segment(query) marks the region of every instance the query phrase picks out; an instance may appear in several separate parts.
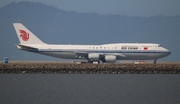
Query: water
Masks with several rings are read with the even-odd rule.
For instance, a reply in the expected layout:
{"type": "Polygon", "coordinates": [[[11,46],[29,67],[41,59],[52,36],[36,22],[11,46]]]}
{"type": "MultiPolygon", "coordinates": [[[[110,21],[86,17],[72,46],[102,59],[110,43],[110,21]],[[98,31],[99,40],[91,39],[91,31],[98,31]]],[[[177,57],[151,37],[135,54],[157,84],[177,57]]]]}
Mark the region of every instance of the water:
{"type": "Polygon", "coordinates": [[[0,74],[0,104],[21,104],[19,103],[28,104],[36,103],[51,104],[99,104],[153,104],[179,104],[180,100],[180,75],[171,75],[173,74],[166,75],[150,74],[152,75],[144,74],[116,74],[118,75],[110,74],[53,74],[0,74]]]}

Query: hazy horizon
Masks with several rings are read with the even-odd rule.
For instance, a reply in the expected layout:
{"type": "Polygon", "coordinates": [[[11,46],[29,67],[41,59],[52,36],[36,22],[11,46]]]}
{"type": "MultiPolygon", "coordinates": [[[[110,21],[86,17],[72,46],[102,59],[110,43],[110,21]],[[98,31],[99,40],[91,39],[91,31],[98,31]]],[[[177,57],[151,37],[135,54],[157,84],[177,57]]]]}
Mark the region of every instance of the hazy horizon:
{"type": "Polygon", "coordinates": [[[67,11],[75,11],[81,13],[86,13],[91,12],[101,14],[115,14],[131,16],[155,16],[159,15],[168,16],[174,16],[179,15],[180,17],[180,1],[178,0],[136,0],[116,0],[112,1],[108,0],[90,0],[86,1],[82,0],[49,0],[26,0],[1,0],[0,3],[0,8],[10,3],[14,2],[18,3],[17,2],[23,1],[38,2],[43,3],[52,6],[54,6],[67,11]]]}

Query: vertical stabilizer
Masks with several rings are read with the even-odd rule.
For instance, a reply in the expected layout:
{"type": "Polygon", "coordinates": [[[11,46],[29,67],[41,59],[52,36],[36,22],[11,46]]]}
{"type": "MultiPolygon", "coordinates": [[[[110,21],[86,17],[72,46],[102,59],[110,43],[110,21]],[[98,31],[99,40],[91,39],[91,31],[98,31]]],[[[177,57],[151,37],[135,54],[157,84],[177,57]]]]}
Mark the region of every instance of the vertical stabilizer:
{"type": "Polygon", "coordinates": [[[20,23],[13,23],[13,25],[17,34],[18,37],[21,44],[46,44],[43,42],[29,30],[22,24],[20,23]]]}

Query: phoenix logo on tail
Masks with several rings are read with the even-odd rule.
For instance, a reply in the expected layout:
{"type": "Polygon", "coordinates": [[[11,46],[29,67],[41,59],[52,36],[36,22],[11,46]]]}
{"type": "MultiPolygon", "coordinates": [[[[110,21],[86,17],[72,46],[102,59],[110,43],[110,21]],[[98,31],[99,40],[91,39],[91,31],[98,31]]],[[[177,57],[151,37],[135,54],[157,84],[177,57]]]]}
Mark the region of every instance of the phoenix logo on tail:
{"type": "Polygon", "coordinates": [[[20,34],[21,32],[20,36],[20,38],[21,36],[23,41],[27,41],[29,39],[29,35],[26,31],[22,30],[20,30],[20,34]]]}

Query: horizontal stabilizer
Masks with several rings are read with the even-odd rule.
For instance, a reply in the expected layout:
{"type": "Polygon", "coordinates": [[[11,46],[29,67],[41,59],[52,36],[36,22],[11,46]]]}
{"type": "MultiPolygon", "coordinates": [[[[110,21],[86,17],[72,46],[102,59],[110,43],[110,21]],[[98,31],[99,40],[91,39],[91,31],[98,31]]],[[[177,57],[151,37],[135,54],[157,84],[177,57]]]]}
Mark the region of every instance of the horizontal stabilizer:
{"type": "Polygon", "coordinates": [[[18,46],[17,44],[18,49],[30,51],[38,51],[38,48],[36,48],[24,45],[19,44],[18,46]]]}

